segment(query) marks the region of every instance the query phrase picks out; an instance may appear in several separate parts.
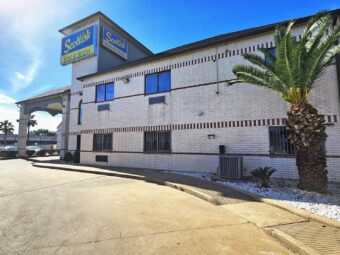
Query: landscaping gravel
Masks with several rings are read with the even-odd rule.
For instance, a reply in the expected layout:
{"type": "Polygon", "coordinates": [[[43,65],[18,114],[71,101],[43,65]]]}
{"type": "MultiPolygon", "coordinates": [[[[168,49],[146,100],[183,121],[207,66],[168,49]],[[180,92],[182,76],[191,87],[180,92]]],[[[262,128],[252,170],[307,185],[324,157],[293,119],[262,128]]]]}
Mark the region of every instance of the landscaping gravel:
{"type": "MultiPolygon", "coordinates": [[[[261,188],[257,182],[251,181],[244,181],[240,182],[223,180],[224,181],[216,181],[222,184],[231,186],[272,199],[275,199],[288,204],[292,206],[306,210],[319,215],[325,216],[336,221],[340,221],[340,184],[330,183],[329,186],[329,194],[320,194],[313,192],[309,192],[297,189],[296,186],[298,181],[292,180],[272,179],[269,188],[261,188]]],[[[182,172],[175,172],[175,173],[194,177],[210,181],[214,175],[204,173],[182,172]]]]}

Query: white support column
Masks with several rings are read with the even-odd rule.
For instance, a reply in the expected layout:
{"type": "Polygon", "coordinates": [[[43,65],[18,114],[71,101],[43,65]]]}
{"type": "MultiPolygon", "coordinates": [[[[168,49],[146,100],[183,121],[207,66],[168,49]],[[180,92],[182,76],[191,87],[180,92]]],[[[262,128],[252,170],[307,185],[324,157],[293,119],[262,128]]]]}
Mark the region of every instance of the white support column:
{"type": "Polygon", "coordinates": [[[67,152],[68,148],[68,139],[69,129],[70,109],[70,94],[66,94],[64,95],[63,96],[63,111],[62,115],[61,132],[61,138],[60,158],[63,159],[66,152],[67,152]]]}
{"type": "Polygon", "coordinates": [[[18,142],[17,146],[18,152],[17,156],[20,157],[25,157],[26,155],[26,147],[27,135],[28,119],[29,115],[25,113],[26,108],[26,104],[22,104],[20,109],[19,128],[18,138],[18,142]]]}

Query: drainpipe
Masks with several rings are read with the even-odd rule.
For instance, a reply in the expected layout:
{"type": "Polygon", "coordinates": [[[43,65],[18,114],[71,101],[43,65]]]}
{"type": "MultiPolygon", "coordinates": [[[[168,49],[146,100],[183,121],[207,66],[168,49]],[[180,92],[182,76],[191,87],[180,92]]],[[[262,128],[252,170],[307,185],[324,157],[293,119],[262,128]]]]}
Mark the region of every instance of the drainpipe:
{"type": "Polygon", "coordinates": [[[218,95],[220,94],[219,79],[219,71],[218,56],[218,50],[216,46],[215,51],[215,56],[216,72],[216,83],[217,81],[216,88],[216,94],[218,95]]]}

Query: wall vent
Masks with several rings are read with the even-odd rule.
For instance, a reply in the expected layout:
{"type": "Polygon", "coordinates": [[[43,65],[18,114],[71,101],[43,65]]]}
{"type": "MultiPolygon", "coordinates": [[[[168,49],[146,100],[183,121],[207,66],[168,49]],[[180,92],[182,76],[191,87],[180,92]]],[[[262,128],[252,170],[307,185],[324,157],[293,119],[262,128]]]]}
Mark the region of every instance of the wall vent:
{"type": "Polygon", "coordinates": [[[96,155],[96,162],[108,162],[108,156],[106,155],[96,155]]]}
{"type": "Polygon", "coordinates": [[[165,104],[165,96],[159,96],[157,97],[153,97],[149,98],[149,105],[156,104],[161,104],[159,103],[165,104]]]}
{"type": "Polygon", "coordinates": [[[98,111],[105,111],[110,110],[110,104],[100,104],[102,105],[98,105],[97,108],[98,111]]]}

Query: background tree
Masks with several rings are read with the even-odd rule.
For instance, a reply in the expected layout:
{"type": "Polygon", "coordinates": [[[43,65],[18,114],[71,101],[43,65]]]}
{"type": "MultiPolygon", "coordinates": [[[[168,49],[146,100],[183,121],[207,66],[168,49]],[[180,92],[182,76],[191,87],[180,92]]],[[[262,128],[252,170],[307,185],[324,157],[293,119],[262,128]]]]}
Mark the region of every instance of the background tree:
{"type": "Polygon", "coordinates": [[[28,126],[27,137],[27,143],[25,144],[29,145],[30,129],[30,127],[33,127],[37,125],[37,121],[33,118],[35,118],[35,115],[31,114],[30,114],[28,119],[27,128],[28,126]]]}
{"type": "Polygon", "coordinates": [[[7,144],[7,136],[8,134],[12,134],[14,130],[14,127],[12,123],[7,120],[0,122],[0,130],[4,135],[4,146],[8,145],[7,144]]]}
{"type": "Polygon", "coordinates": [[[234,65],[233,72],[238,78],[231,83],[248,83],[271,89],[281,94],[284,100],[291,104],[287,114],[287,125],[289,138],[294,147],[296,155],[296,164],[298,169],[299,177],[298,188],[312,191],[323,192],[327,192],[327,186],[326,153],[325,148],[326,136],[325,119],[308,101],[310,90],[314,88],[317,80],[321,77],[326,68],[331,64],[335,57],[340,51],[340,46],[336,44],[340,35],[340,24],[332,25],[332,16],[325,12],[320,12],[310,19],[302,36],[301,40],[297,41],[291,32],[294,21],[289,22],[288,27],[277,27],[274,38],[276,47],[276,56],[272,56],[267,48],[260,51],[265,54],[265,58],[251,53],[244,54],[244,58],[254,65],[234,65]]]}
{"type": "Polygon", "coordinates": [[[51,131],[47,129],[36,129],[38,130],[34,130],[32,133],[36,135],[42,135],[55,136],[56,134],[56,132],[55,131],[51,131]]]}

